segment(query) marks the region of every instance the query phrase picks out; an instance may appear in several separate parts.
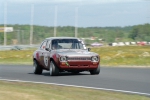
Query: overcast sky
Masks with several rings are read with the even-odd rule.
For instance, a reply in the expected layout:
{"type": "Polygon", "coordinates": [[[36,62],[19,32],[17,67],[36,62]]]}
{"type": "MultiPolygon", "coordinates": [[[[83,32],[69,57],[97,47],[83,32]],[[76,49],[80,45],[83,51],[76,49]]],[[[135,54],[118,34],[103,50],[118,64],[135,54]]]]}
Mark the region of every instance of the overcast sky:
{"type": "Polygon", "coordinates": [[[54,26],[55,12],[55,8],[57,5],[57,26],[75,26],[76,22],[78,27],[95,27],[116,26],[121,26],[121,27],[125,26],[129,26],[141,24],[150,23],[150,0],[0,0],[0,24],[4,24],[4,6],[7,2],[7,15],[6,20],[7,18],[7,24],[30,24],[31,22],[31,5],[34,5],[34,11],[33,16],[34,14],[33,20],[33,24],[35,25],[54,26]],[[78,9],[78,13],[79,14],[75,13],[77,7],[78,9]],[[78,18],[74,17],[78,15],[78,18]],[[77,19],[79,20],[74,20],[77,19]]]}

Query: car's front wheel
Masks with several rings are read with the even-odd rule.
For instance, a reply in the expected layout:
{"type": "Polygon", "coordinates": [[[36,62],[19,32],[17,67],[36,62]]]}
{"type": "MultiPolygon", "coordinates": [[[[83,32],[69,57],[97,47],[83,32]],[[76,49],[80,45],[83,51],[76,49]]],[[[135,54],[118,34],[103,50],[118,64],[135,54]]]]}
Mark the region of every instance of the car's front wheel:
{"type": "Polygon", "coordinates": [[[92,70],[90,70],[90,74],[92,75],[96,75],[100,73],[100,64],[96,69],[92,70]]]}
{"type": "Polygon", "coordinates": [[[59,74],[59,70],[55,63],[53,62],[55,61],[51,61],[50,63],[50,67],[49,70],[50,76],[57,76],[59,74]]]}
{"type": "Polygon", "coordinates": [[[43,69],[42,69],[36,60],[34,60],[33,63],[33,73],[36,74],[42,74],[43,69]]]}

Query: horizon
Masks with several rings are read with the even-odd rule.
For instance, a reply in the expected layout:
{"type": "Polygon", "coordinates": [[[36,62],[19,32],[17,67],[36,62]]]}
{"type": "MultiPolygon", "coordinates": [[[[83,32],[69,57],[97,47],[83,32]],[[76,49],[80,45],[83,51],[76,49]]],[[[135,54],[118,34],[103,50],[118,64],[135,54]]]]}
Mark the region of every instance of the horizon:
{"type": "MultiPolygon", "coordinates": [[[[125,26],[96,26],[82,27],[77,27],[80,28],[88,28],[93,27],[91,28],[95,27],[102,28],[113,27],[111,28],[116,27],[123,28],[128,27],[132,27],[140,25],[150,24],[150,23],[144,23],[142,24],[133,25],[125,26]]],[[[26,25],[31,26],[30,24],[11,24],[7,24],[7,27],[11,26],[12,25],[12,26],[15,25],[22,26],[26,25]]],[[[54,26],[48,26],[44,25],[46,26],[42,25],[38,25],[34,24],[33,26],[37,26],[50,27],[56,27],[54,26]]],[[[74,26],[55,26],[58,27],[76,27],[74,26]]],[[[0,27],[3,27],[4,25],[5,24],[0,24],[0,27]]]]}

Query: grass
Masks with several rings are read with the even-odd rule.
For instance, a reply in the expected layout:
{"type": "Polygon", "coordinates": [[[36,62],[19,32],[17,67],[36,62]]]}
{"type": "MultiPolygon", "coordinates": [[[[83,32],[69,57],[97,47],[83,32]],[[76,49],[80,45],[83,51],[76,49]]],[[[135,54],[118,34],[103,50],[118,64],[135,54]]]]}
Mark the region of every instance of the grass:
{"type": "Polygon", "coordinates": [[[60,86],[50,85],[38,84],[28,83],[12,82],[0,81],[0,100],[150,100],[150,98],[145,96],[133,95],[129,94],[125,94],[117,92],[102,91],[98,90],[90,89],[79,88],[69,87],[60,86]]]}
{"type": "Polygon", "coordinates": [[[101,59],[101,64],[107,66],[145,66],[149,67],[150,65],[150,46],[124,46],[120,47],[106,47],[96,48],[92,48],[92,51],[98,53],[100,55],[101,59]]]}
{"type": "Polygon", "coordinates": [[[32,61],[32,55],[35,50],[21,50],[19,51],[13,50],[9,51],[0,51],[0,63],[3,64],[32,64],[33,59],[32,61]]]}
{"type": "MultiPolygon", "coordinates": [[[[150,46],[122,46],[118,47],[108,47],[92,48],[92,50],[90,50],[99,54],[101,58],[101,66],[139,66],[150,67],[150,46]]],[[[25,50],[15,51],[11,50],[13,51],[0,51],[0,64],[32,64],[32,55],[34,51],[35,50],[25,50]]]]}

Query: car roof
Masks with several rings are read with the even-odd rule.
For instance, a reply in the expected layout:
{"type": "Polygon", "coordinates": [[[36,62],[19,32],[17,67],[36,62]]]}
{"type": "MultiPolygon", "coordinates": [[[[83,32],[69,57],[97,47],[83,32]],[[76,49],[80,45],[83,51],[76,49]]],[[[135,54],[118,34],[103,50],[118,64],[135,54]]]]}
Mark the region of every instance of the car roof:
{"type": "Polygon", "coordinates": [[[49,37],[45,39],[51,40],[56,39],[79,39],[75,37],[49,37]]]}

